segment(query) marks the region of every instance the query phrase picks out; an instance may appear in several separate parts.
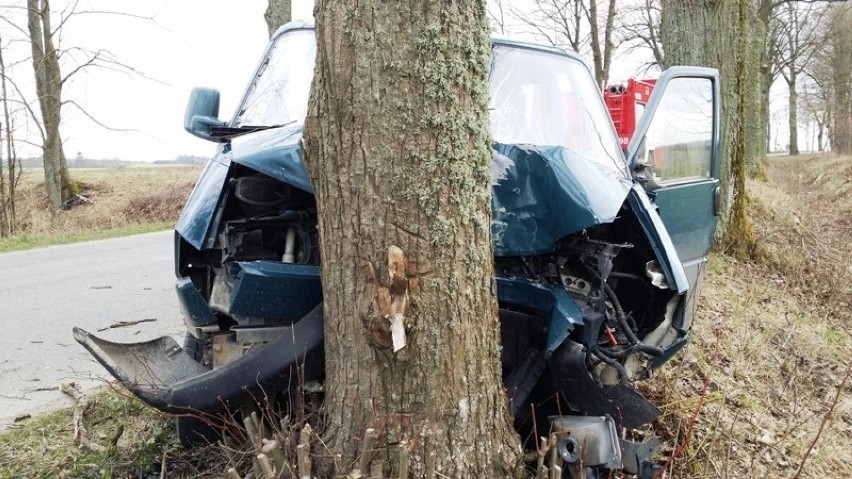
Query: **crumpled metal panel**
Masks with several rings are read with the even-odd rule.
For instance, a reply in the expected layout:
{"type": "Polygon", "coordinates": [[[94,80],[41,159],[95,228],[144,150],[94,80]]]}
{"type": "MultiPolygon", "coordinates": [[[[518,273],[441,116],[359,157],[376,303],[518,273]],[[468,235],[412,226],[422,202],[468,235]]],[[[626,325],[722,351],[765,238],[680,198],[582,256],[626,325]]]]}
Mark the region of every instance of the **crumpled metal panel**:
{"type": "MultiPolygon", "coordinates": [[[[620,174],[561,146],[509,145],[495,144],[492,162],[492,229],[495,254],[501,256],[539,254],[552,251],[555,240],[593,225],[611,222],[615,218],[629,191],[631,182],[625,173],[620,174]]],[[[238,136],[231,141],[230,160],[310,193],[314,191],[305,165],[301,145],[302,125],[293,125],[238,136]]]]}
{"type": "Polygon", "coordinates": [[[235,262],[239,271],[231,293],[230,314],[284,321],[294,321],[301,318],[322,301],[322,291],[319,266],[313,265],[288,264],[269,261],[254,261],[250,262],[235,262]]]}
{"type": "MultiPolygon", "coordinates": [[[[231,362],[217,369],[211,370],[198,363],[170,337],[166,336],[154,340],[129,344],[115,343],[99,338],[79,328],[73,330],[75,339],[88,350],[107,371],[147,404],[162,411],[175,414],[198,413],[213,413],[242,404],[291,384],[291,369],[304,361],[308,352],[321,351],[324,335],[322,306],[318,305],[276,339],[245,354],[240,360],[231,362]]],[[[314,356],[321,361],[323,356],[319,354],[314,356]]]]}
{"type": "Polygon", "coordinates": [[[614,220],[626,198],[631,185],[630,179],[564,147],[554,146],[514,145],[495,144],[492,165],[492,238],[496,256],[510,256],[540,254],[552,251],[557,240],[567,235],[598,224],[608,223],[614,220]]]}
{"type": "Polygon", "coordinates": [[[232,161],[282,181],[309,193],[313,193],[313,187],[305,165],[301,141],[303,129],[303,125],[295,124],[290,126],[275,128],[238,136],[231,140],[232,156],[232,161]]]}

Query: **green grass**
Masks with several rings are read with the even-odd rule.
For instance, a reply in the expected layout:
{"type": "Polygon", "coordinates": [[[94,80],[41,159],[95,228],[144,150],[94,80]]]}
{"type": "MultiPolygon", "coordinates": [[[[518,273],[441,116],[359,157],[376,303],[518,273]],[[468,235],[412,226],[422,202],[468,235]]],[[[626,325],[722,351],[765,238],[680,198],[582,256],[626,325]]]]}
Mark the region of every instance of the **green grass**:
{"type": "Polygon", "coordinates": [[[158,477],[163,454],[179,449],[170,418],[162,416],[135,399],[113,391],[96,393],[91,399],[91,406],[84,418],[88,440],[104,447],[102,451],[96,452],[74,444],[73,410],[61,410],[40,415],[16,429],[0,433],[0,479],[25,478],[88,478],[137,477],[158,477]]]}
{"type": "Polygon", "coordinates": [[[166,230],[174,227],[174,222],[154,222],[156,223],[134,225],[125,227],[102,230],[76,231],[68,233],[64,232],[56,232],[44,234],[22,234],[6,238],[0,238],[0,253],[53,245],[67,244],[102,239],[112,238],[137,234],[166,230]]]}

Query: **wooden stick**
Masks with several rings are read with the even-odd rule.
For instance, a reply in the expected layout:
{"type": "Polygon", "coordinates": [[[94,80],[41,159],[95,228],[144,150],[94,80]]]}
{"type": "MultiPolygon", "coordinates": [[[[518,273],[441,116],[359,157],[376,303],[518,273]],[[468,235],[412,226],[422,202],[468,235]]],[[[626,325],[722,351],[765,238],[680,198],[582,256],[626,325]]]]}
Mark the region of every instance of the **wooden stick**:
{"type": "Polygon", "coordinates": [[[561,466],[561,459],[558,454],[557,442],[557,438],[555,434],[551,434],[549,440],[550,450],[549,448],[550,457],[551,473],[551,477],[556,477],[558,479],[562,476],[554,476],[554,470],[557,466],[561,466]]]}
{"type": "Polygon", "coordinates": [[[240,475],[236,472],[235,468],[231,467],[232,468],[228,468],[227,472],[228,476],[229,479],[242,479],[240,475]]]}
{"type": "Polygon", "coordinates": [[[266,479],[276,479],[275,471],[267,456],[262,453],[256,456],[256,458],[266,479]]]}
{"type": "Polygon", "coordinates": [[[119,321],[108,326],[103,328],[98,329],[97,331],[100,332],[110,329],[126,327],[141,324],[139,323],[154,322],[158,320],[155,318],[144,318],[146,319],[134,320],[127,320],[119,321]]]}
{"type": "Polygon", "coordinates": [[[311,449],[310,445],[312,430],[309,424],[306,424],[300,434],[300,442],[297,448],[297,456],[298,470],[300,479],[310,479],[311,475],[312,464],[310,454],[311,449]]]}
{"type": "Polygon", "coordinates": [[[262,447],[262,439],[265,438],[265,434],[263,422],[260,419],[257,411],[253,411],[250,416],[253,424],[257,433],[258,440],[256,444],[256,448],[259,449],[262,447]]]}
{"type": "Polygon", "coordinates": [[[536,471],[536,479],[544,479],[547,477],[545,463],[545,458],[547,454],[548,445],[547,440],[543,437],[539,437],[539,445],[537,464],[536,471]]]}
{"type": "Polygon", "coordinates": [[[311,463],[310,454],[308,449],[304,444],[299,444],[296,449],[297,449],[297,458],[299,478],[302,479],[310,479],[311,467],[311,463]]]}
{"type": "Polygon", "coordinates": [[[254,423],[251,416],[243,416],[243,424],[247,433],[250,444],[256,449],[258,448],[258,444],[260,444],[260,438],[257,437],[258,432],[255,427],[254,423]]]}
{"type": "Polygon", "coordinates": [[[268,440],[264,439],[264,444],[262,448],[262,453],[269,457],[277,471],[283,472],[286,460],[283,452],[281,449],[277,440],[268,440]]]}

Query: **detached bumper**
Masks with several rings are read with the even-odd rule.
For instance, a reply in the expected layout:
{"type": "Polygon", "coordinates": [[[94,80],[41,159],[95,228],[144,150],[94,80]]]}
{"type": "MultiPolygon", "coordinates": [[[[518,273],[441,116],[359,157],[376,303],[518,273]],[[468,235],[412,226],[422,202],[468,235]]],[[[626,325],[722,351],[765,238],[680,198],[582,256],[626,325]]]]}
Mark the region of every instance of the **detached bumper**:
{"type": "Polygon", "coordinates": [[[168,413],[179,414],[190,412],[216,413],[262,396],[263,391],[277,390],[289,385],[291,368],[304,360],[307,353],[323,345],[323,314],[321,303],[291,326],[292,334],[288,333],[215,370],[208,369],[197,362],[170,337],[165,336],[151,341],[127,344],[115,343],[98,338],[79,328],[73,328],[75,339],[84,347],[122,384],[150,406],[168,413]]]}

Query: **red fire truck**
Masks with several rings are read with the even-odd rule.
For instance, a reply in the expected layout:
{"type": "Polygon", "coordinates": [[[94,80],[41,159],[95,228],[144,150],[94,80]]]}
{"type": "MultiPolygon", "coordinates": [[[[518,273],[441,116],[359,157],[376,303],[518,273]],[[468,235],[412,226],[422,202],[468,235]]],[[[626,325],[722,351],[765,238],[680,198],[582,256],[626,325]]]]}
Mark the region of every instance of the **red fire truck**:
{"type": "Polygon", "coordinates": [[[626,149],[656,83],[655,79],[636,80],[630,79],[624,84],[609,85],[604,91],[604,99],[615,127],[621,148],[626,149]]]}

